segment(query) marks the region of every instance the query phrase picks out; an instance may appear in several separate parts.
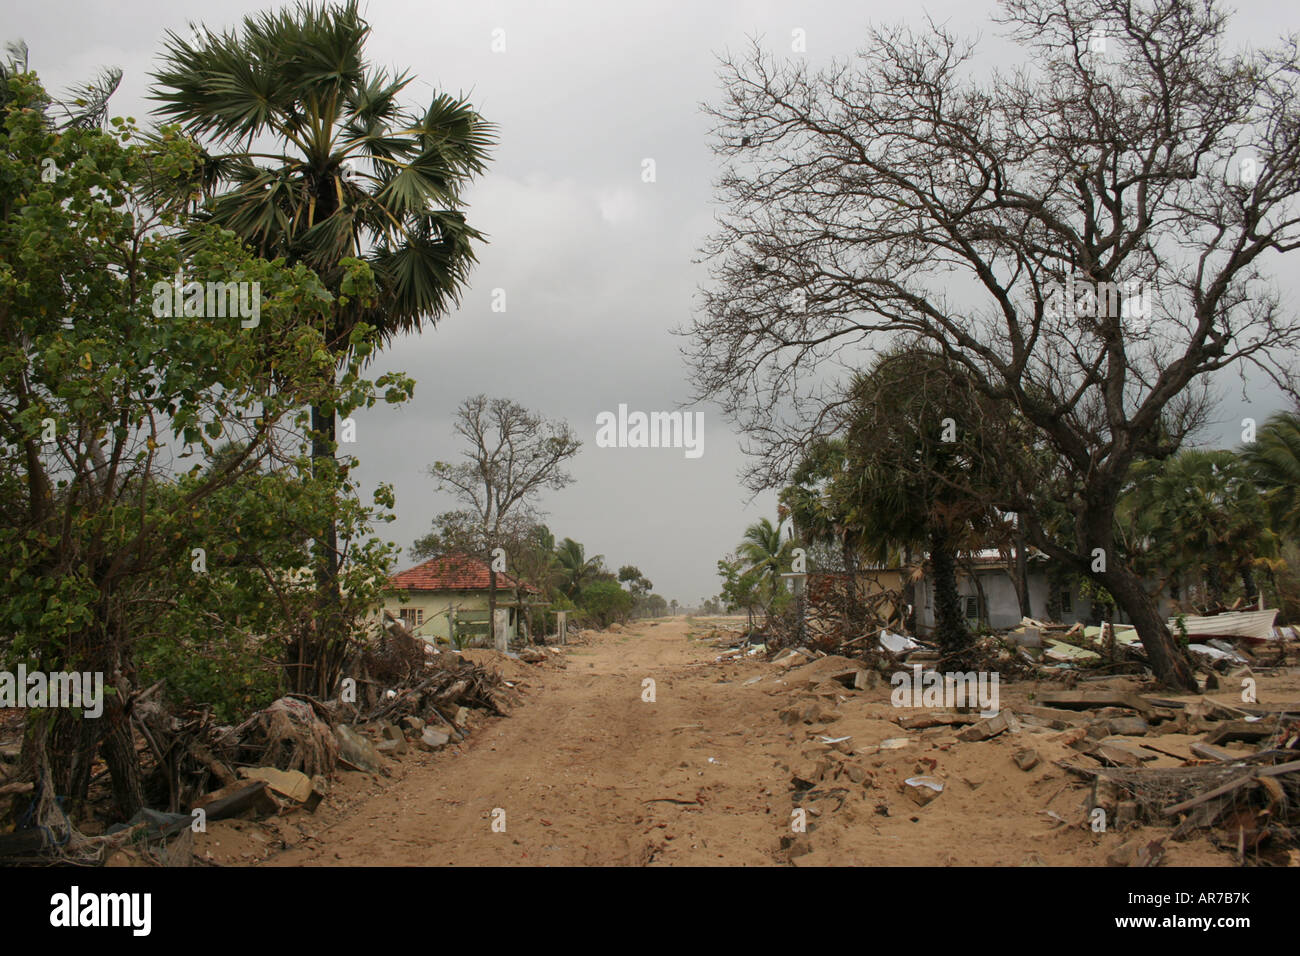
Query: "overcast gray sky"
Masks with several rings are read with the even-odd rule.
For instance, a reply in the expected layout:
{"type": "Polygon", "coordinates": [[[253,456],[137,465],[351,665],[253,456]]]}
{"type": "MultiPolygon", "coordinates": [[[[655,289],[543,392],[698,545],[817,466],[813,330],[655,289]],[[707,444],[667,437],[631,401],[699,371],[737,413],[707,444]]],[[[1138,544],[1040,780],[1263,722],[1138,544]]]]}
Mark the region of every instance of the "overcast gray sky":
{"type": "MultiPolygon", "coordinates": [[[[636,563],[666,598],[692,603],[719,590],[714,565],[758,516],[775,516],[775,495],[750,498],[736,480],[743,463],[737,438],[713,408],[705,407],[704,455],[692,460],[676,449],[604,449],[595,447],[596,414],[623,404],[644,411],[676,409],[691,393],[673,329],[688,320],[704,273],[692,260],[712,224],[712,161],[700,102],[717,98],[716,55],[759,34],[767,46],[788,54],[792,29],[805,30],[809,60],[848,56],[861,44],[867,22],[903,18],[921,25],[924,13],[966,35],[981,34],[987,62],[1004,52],[986,0],[946,0],[915,6],[872,0],[809,2],[554,3],[373,0],[363,7],[374,30],[367,49],[372,62],[409,69],[418,77],[412,96],[437,88],[463,93],[501,129],[491,169],[468,196],[470,221],[490,236],[460,310],[424,333],[395,341],[374,370],[403,369],[418,380],[414,401],[396,408],[381,406],[357,416],[362,480],[395,484],[398,520],[385,533],[407,547],[452,500],[437,494],[425,466],[458,454],[450,419],[460,400],[477,392],[509,397],[545,415],[569,420],[586,444],[571,468],[577,482],[541,501],[556,537],[573,536],[612,565],[636,563]],[[507,312],[491,311],[493,289],[505,289],[507,312]],[[656,182],[641,182],[644,159],[655,160],[656,182]],[[496,30],[504,31],[505,51],[491,50],[496,30]]],[[[223,30],[267,3],[205,0],[10,4],[0,40],[25,39],[46,86],[57,93],[112,64],[126,73],[111,112],[146,118],[148,81],[165,29],[184,31],[189,20],[223,30]]],[[[1300,23],[1300,13],[1267,0],[1241,0],[1231,39],[1265,44],[1300,23]]],[[[1264,416],[1284,404],[1272,387],[1229,380],[1220,416],[1222,442],[1235,442],[1242,415],[1264,416]]],[[[1294,305],[1296,285],[1284,285],[1294,305]]]]}

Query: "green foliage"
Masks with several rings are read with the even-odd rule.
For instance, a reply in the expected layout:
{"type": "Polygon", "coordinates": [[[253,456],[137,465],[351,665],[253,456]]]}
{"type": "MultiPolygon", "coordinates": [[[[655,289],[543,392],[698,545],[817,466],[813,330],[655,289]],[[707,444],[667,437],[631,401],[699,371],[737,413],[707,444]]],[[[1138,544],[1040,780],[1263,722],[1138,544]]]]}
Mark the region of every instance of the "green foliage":
{"type": "Polygon", "coordinates": [[[1131,482],[1116,513],[1120,539],[1135,567],[1149,576],[1164,575],[1167,579],[1203,581],[1210,600],[1221,600],[1232,579],[1245,573],[1249,581],[1259,558],[1275,556],[1279,541],[1269,526],[1269,505],[1259,490],[1248,461],[1229,450],[1190,449],[1162,461],[1144,460],[1133,467],[1131,482]]]}
{"type": "Polygon", "coordinates": [[[745,610],[753,611],[762,607],[762,598],[760,594],[760,573],[755,569],[745,569],[743,561],[734,555],[730,555],[717,562],[718,573],[723,582],[719,597],[727,611],[745,610]]]}
{"type": "Polygon", "coordinates": [[[138,661],[142,675],[151,680],[163,680],[165,698],[180,706],[202,703],[210,705],[216,720],[222,723],[233,724],[273,701],[281,692],[279,668],[269,663],[255,640],[236,633],[225,640],[215,628],[202,642],[177,641],[168,636],[156,634],[142,640],[138,649],[138,661]]]}
{"type": "Polygon", "coordinates": [[[1269,511],[1272,529],[1294,541],[1300,541],[1300,412],[1291,411],[1276,413],[1260,428],[1255,441],[1242,448],[1242,457],[1251,477],[1263,494],[1266,507],[1269,511]]]}
{"type": "Polygon", "coordinates": [[[562,593],[570,599],[581,603],[581,594],[588,585],[593,582],[604,572],[603,555],[596,555],[590,558],[586,558],[584,546],[570,538],[566,537],[556,548],[555,553],[558,566],[559,587],[562,593]]]}
{"type": "Polygon", "coordinates": [[[784,520],[780,518],[775,526],[765,517],[748,526],[737,549],[737,557],[746,564],[745,574],[753,576],[760,599],[765,603],[771,599],[781,586],[780,574],[789,570],[794,544],[793,539],[782,534],[784,520]]]}
{"type": "MultiPolygon", "coordinates": [[[[341,579],[352,620],[373,600],[392,556],[392,545],[372,539],[371,523],[390,519],[391,489],[381,486],[372,505],[359,502],[349,456],[313,473],[306,458],[304,406],[323,403],[343,414],[408,397],[413,383],[398,373],[367,381],[360,372],[378,342],[377,330],[359,321],[349,330],[350,356],[338,372],[320,327],[344,299],[367,308],[377,293],[369,265],[351,257],[339,263],[348,295],[336,299],[307,266],[257,258],[236,236],[211,224],[195,225],[185,248],[176,240],[179,210],[150,203],[159,180],[184,180],[202,163],[199,152],[169,129],[145,138],[127,121],[114,120],[111,132],[79,127],[56,131],[42,113],[48,100],[32,76],[9,77],[0,144],[0,440],[13,451],[0,458],[0,656],[46,667],[132,671],[136,644],[148,648],[140,677],[175,676],[177,694],[198,693],[251,654],[312,624],[301,573],[309,559],[310,530],[327,514],[339,521],[349,558],[341,579]],[[245,328],[239,316],[154,315],[154,284],[170,287],[178,271],[187,281],[256,283],[261,296],[258,323],[245,328]],[[177,671],[190,651],[217,663],[177,671]],[[202,549],[204,570],[196,570],[195,548],[202,549]]],[[[262,693],[263,676],[252,674],[249,693],[262,693]]]]}
{"type": "Polygon", "coordinates": [[[378,329],[382,341],[444,314],[456,303],[475,259],[473,247],[483,236],[467,224],[461,193],[485,168],[495,132],[464,100],[436,91],[422,108],[403,101],[415,77],[371,66],[364,52],[370,29],[354,0],[339,4],[299,3],[281,10],[247,15],[238,28],[220,33],[205,29],[196,40],[169,31],[152,92],[160,114],[205,144],[205,160],[187,187],[206,196],[202,216],[237,233],[264,256],[281,256],[313,267],[328,287],[346,293],[340,262],[351,256],[364,257],[376,280],[377,295],[363,306],[335,311],[326,337],[329,349],[345,348],[353,322],[364,321],[378,329]]]}
{"type": "Polygon", "coordinates": [[[578,604],[588,619],[597,627],[607,627],[612,623],[625,620],[635,606],[635,599],[614,580],[599,580],[591,583],[583,588],[578,604]]]}

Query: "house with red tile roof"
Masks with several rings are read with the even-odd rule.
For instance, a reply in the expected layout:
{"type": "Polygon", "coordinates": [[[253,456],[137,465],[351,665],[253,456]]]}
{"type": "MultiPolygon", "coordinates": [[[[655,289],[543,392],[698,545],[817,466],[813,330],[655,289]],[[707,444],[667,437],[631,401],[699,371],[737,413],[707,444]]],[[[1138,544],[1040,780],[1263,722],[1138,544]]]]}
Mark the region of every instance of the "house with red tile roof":
{"type": "MultiPolygon", "coordinates": [[[[446,642],[478,645],[491,644],[488,624],[490,569],[487,563],[467,554],[447,553],[430,559],[390,577],[383,609],[402,621],[411,634],[430,642],[446,642]]],[[[511,641],[526,637],[527,627],[521,610],[539,594],[538,589],[503,571],[496,574],[496,598],[497,620],[511,641]]]]}

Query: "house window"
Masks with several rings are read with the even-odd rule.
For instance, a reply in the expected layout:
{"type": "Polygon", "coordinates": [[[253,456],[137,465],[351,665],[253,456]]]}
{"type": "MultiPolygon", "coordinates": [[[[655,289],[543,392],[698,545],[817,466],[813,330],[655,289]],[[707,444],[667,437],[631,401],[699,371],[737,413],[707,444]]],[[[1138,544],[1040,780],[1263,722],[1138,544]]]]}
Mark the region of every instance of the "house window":
{"type": "Polygon", "coordinates": [[[965,597],[965,618],[974,620],[978,618],[978,601],[977,597],[971,596],[965,597]]]}
{"type": "Polygon", "coordinates": [[[1070,590],[1061,590],[1059,598],[1060,607],[1063,614],[1068,614],[1073,612],[1072,603],[1072,596],[1070,590]]]}
{"type": "Polygon", "coordinates": [[[423,625],[424,617],[424,609],[420,608],[402,608],[400,611],[400,618],[404,626],[409,630],[413,630],[423,625]]]}

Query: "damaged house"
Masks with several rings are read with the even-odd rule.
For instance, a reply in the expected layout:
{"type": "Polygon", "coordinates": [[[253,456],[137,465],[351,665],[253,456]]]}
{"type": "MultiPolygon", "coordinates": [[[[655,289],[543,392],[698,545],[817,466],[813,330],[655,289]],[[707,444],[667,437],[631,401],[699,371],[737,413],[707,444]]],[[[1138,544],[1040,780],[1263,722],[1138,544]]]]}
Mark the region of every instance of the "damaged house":
{"type": "MultiPolygon", "coordinates": [[[[1023,614],[1015,582],[1015,559],[994,550],[984,550],[958,559],[957,585],[966,619],[974,626],[983,624],[994,629],[1005,629],[1018,626],[1024,616],[1053,619],[1065,624],[1081,623],[1087,625],[1099,623],[1103,615],[1103,608],[1094,606],[1092,599],[1081,592],[1072,576],[1052,575],[1051,561],[1044,555],[1032,549],[1027,556],[1025,578],[1030,614],[1023,614]]],[[[922,634],[936,626],[933,577],[927,569],[926,576],[916,584],[916,624],[922,634]]],[[[1162,614],[1171,615],[1177,613],[1175,601],[1162,594],[1157,602],[1162,614]]],[[[1115,624],[1129,624],[1121,609],[1116,609],[1111,616],[1115,624]]]]}

